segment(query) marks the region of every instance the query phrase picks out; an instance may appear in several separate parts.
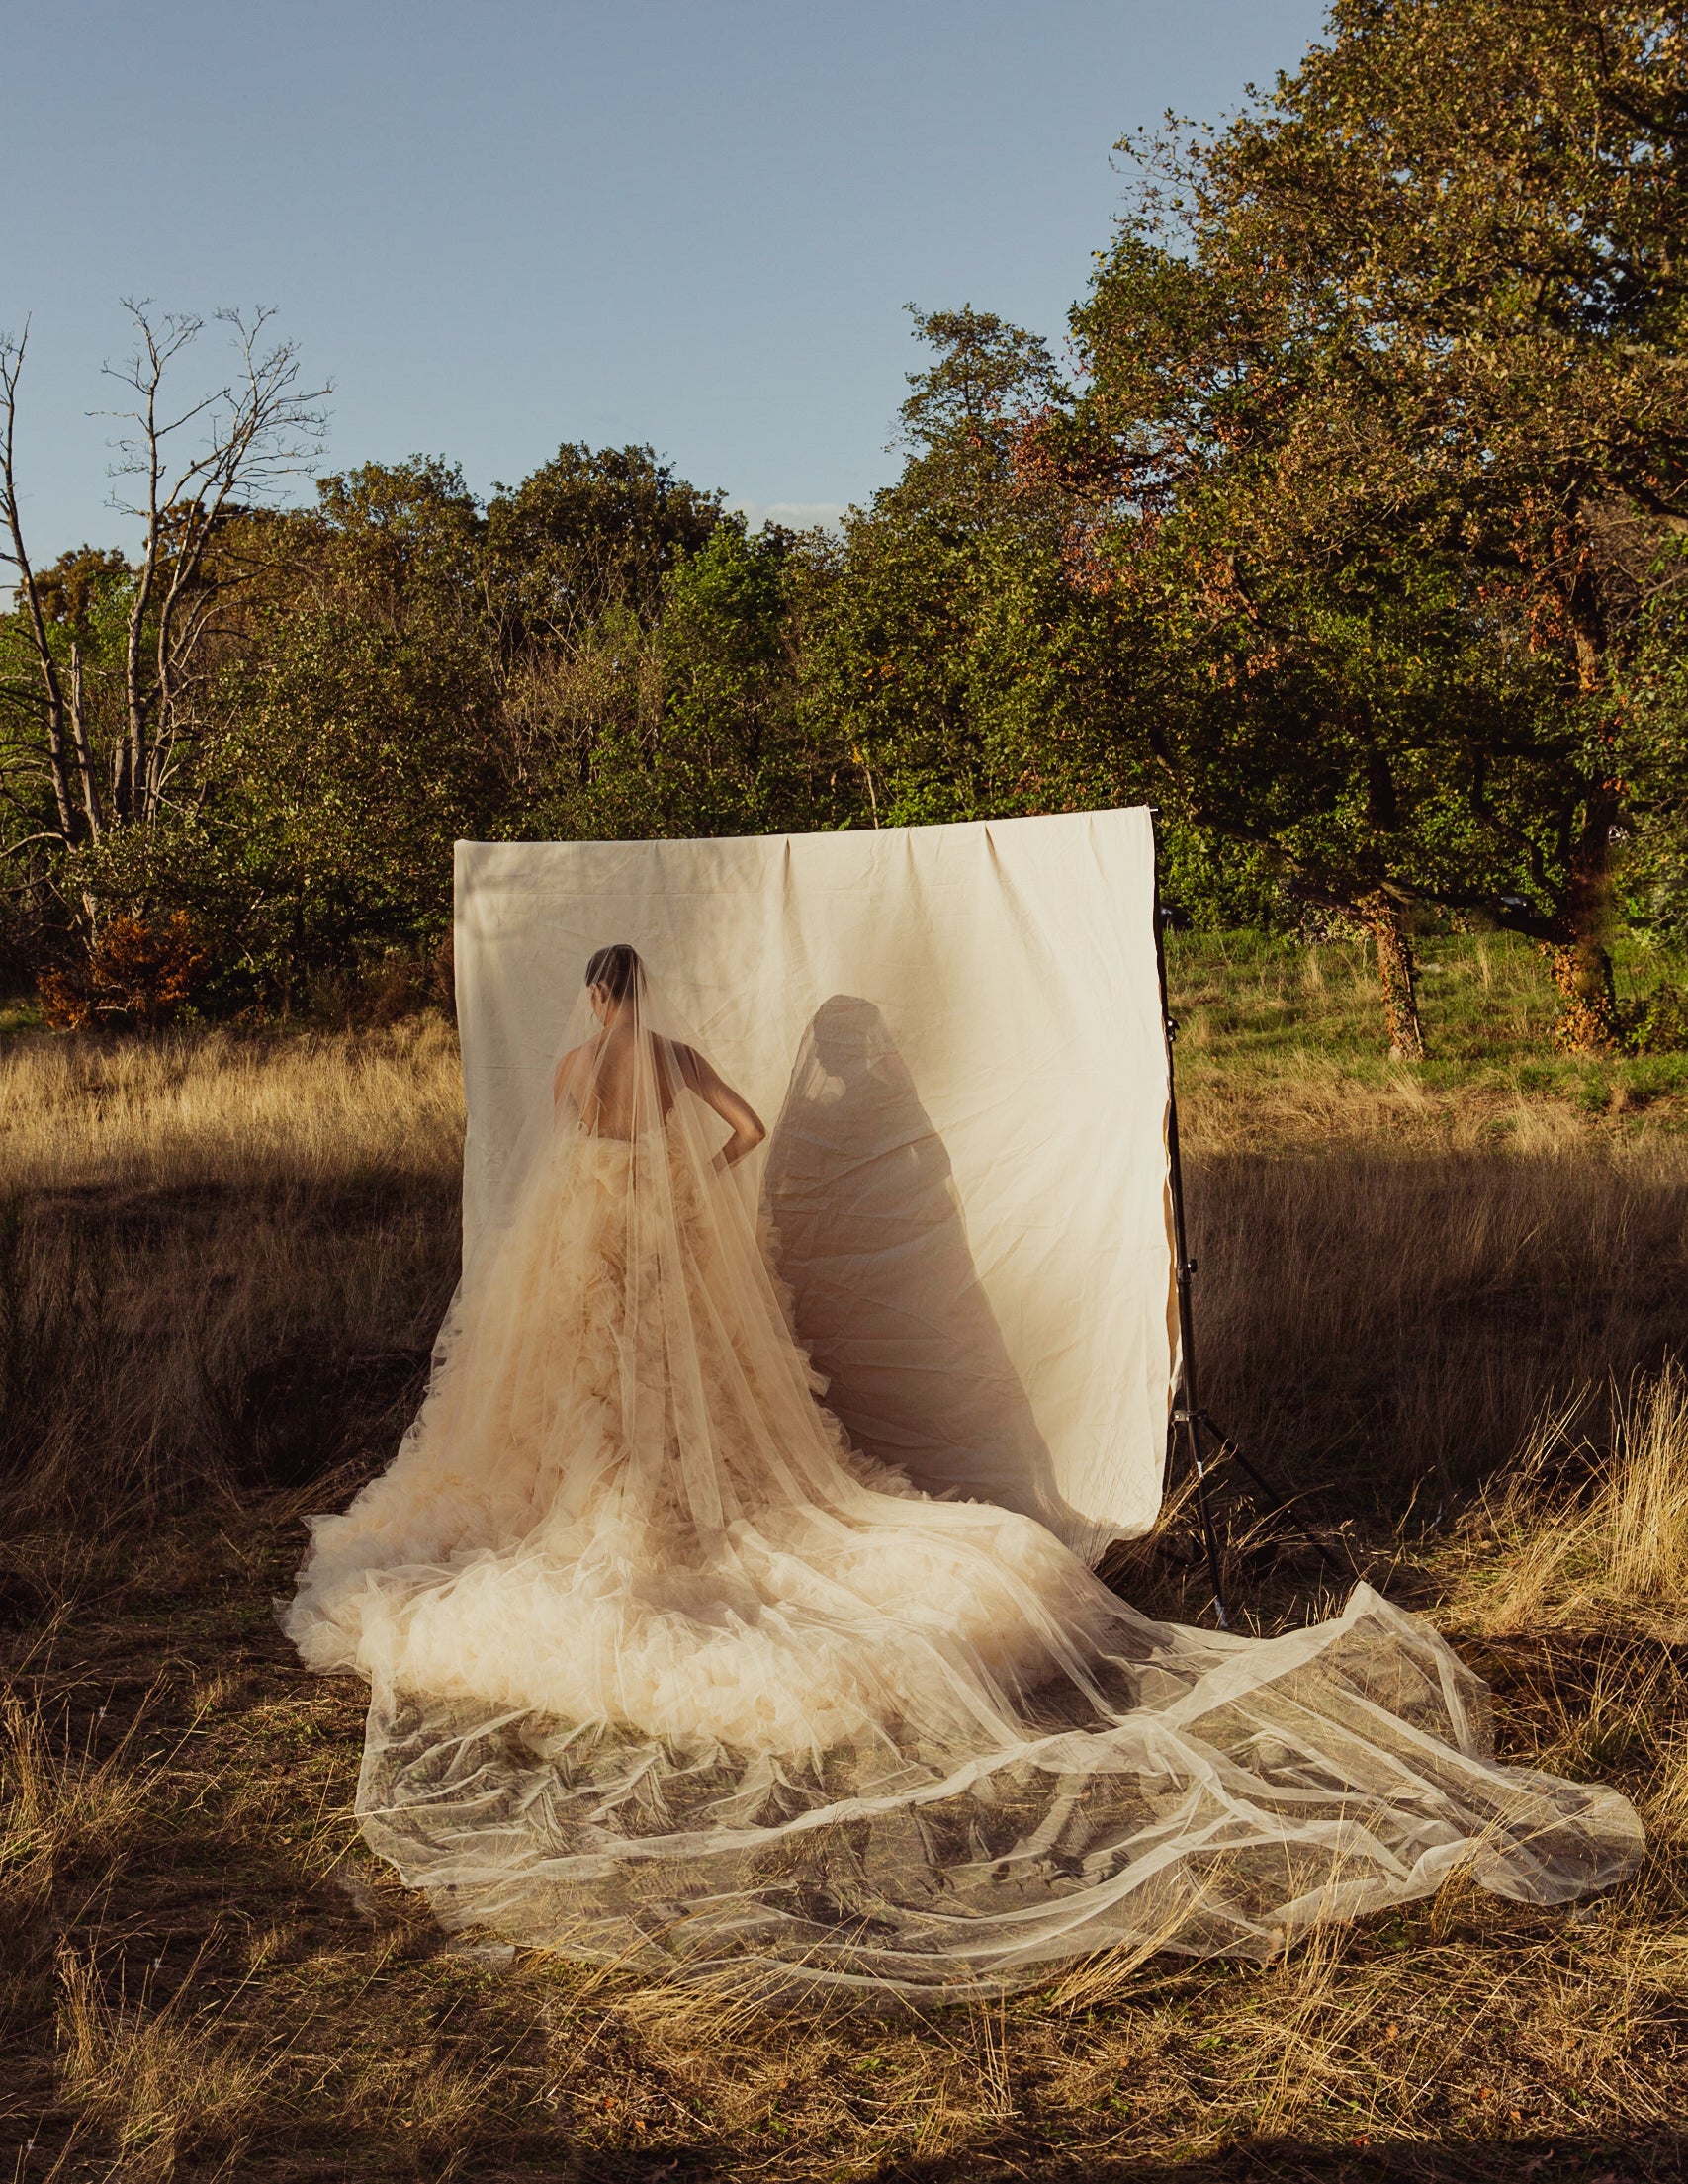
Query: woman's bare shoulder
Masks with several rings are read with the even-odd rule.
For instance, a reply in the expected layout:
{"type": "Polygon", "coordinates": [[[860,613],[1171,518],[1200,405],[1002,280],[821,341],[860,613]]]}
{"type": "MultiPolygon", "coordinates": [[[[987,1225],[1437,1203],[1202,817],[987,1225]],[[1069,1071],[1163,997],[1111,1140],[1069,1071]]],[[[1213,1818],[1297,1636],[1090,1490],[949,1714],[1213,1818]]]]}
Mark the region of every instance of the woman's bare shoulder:
{"type": "Polygon", "coordinates": [[[558,1062],[554,1075],[554,1088],[559,1092],[574,1082],[587,1067],[597,1044],[596,1040],[588,1040],[564,1053],[558,1062]]]}
{"type": "Polygon", "coordinates": [[[685,1084],[694,1088],[709,1068],[695,1048],[685,1042],[662,1035],[658,1041],[659,1046],[670,1059],[685,1084]]]}

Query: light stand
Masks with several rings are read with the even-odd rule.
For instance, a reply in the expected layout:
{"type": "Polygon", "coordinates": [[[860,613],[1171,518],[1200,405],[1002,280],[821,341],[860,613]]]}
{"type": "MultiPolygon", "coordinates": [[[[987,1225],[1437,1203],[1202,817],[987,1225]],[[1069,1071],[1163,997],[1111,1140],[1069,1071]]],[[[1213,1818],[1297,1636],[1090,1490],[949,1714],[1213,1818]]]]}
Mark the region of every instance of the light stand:
{"type": "MultiPolygon", "coordinates": [[[[1204,1432],[1215,1443],[1214,1465],[1228,1457],[1272,1500],[1274,1512],[1288,1508],[1288,1498],[1279,1492],[1199,1403],[1191,1284],[1197,1267],[1188,1252],[1181,1161],[1174,1051],[1178,1027],[1169,1007],[1164,942],[1165,915],[1158,887],[1158,830],[1155,835],[1153,907],[1155,944],[1167,1071],[1167,1155],[1173,1237],[1175,1285],[1180,1339],[1180,1361],[1171,1414],[1165,1484],[1170,1485],[1173,1455],[1182,1441],[1195,1484],[1195,1495],[1212,1590],[1212,1604],[1220,1629],[1230,1628],[1209,1490],[1212,1471],[1201,1446],[1204,1432]]],[[[1350,1576],[1330,1549],[1294,1518],[1295,1529],[1332,1571],[1350,1576]]]]}

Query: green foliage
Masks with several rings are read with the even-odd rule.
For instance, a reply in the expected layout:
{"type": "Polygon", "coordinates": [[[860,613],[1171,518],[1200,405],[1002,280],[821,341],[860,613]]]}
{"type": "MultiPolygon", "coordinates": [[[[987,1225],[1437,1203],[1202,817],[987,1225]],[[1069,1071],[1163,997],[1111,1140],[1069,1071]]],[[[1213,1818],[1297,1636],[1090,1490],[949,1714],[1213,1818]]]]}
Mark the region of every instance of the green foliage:
{"type": "Polygon", "coordinates": [[[154,826],[116,829],[66,861],[67,883],[100,903],[186,914],[216,942],[212,992],[228,1000],[290,1003],[312,971],[353,961],[364,951],[438,934],[450,921],[451,841],[479,830],[499,805],[492,742],[496,686],[479,623],[479,513],[454,470],[423,460],[398,468],[375,466],[321,482],[318,513],[291,519],[286,589],[249,618],[240,648],[225,658],[197,749],[197,796],[154,826]]]}
{"type": "Polygon", "coordinates": [[[975,541],[953,537],[929,515],[882,509],[850,522],[843,567],[819,616],[813,652],[814,705],[860,766],[874,824],[916,824],[974,816],[990,806],[979,729],[972,709],[969,670],[977,597],[975,541]]]}
{"type": "MultiPolygon", "coordinates": [[[[109,793],[113,756],[124,728],[123,657],[133,577],[122,552],[85,546],[65,553],[39,577],[46,643],[63,683],[77,693],[94,747],[100,791],[109,793]]],[[[17,838],[58,831],[50,769],[42,762],[46,727],[45,695],[31,634],[21,611],[0,618],[0,798],[17,838]]],[[[48,868],[51,852],[44,841],[24,868],[38,874],[48,868]]]]}
{"type": "Polygon", "coordinates": [[[1014,454],[1025,426],[1061,394],[1043,345],[1022,330],[973,310],[917,315],[917,329],[937,354],[928,371],[916,375],[901,416],[912,454],[901,480],[852,516],[810,642],[815,711],[858,757],[876,824],[921,824],[1113,803],[1141,797],[1150,776],[1130,728],[1159,681],[1148,631],[1124,598],[1076,578],[1071,557],[1074,508],[1065,494],[1025,481],[1014,454]]]}
{"type": "Polygon", "coordinates": [[[1620,904],[1626,922],[1661,945],[1681,946],[1688,941],[1688,546],[1673,540],[1654,555],[1645,572],[1650,594],[1638,618],[1639,637],[1615,712],[1614,743],[1628,789],[1625,830],[1619,844],[1617,872],[1620,904]]]}
{"type": "Polygon", "coordinates": [[[41,578],[44,631],[0,617],[0,781],[16,880],[0,947],[15,963],[93,955],[103,923],[188,917],[211,961],[205,1003],[281,1005],[388,950],[427,947],[447,919],[452,836],[628,838],[938,822],[1144,801],[1160,808],[1165,900],[1186,925],[1369,930],[1386,974],[1391,1041],[1412,1053],[1410,931],[1503,927],[1548,950],[1570,1043],[1661,1048],[1683,1036],[1666,986],[1645,1004],[1620,995],[1611,956],[1627,925],[1664,952],[1688,938],[1688,217],[1676,167],[1688,106],[1688,37],[1672,11],[1591,0],[1336,0],[1326,42],[1227,128],[1129,143],[1140,187],[1071,322],[1083,372],[1067,387],[1043,339],[974,307],[912,313],[925,356],[898,415],[903,473],[831,538],[748,529],[645,448],[574,445],[483,506],[444,459],[367,466],[323,480],[309,512],[166,510],[155,570],[167,582],[193,535],[193,673],[157,676],[143,800],[125,752],[129,619],[147,646],[167,626],[121,556],[84,548],[41,578]],[[75,766],[48,746],[68,720],[85,746],[75,766]]]}
{"type": "Polygon", "coordinates": [[[1688,1052],[1688,991],[1678,984],[1662,983],[1622,1012],[1620,1043],[1626,1052],[1638,1055],[1650,1055],[1688,1052]]]}
{"type": "Polygon", "coordinates": [[[524,761],[534,797],[519,831],[557,838],[658,838],[813,830],[852,823],[861,802],[860,773],[805,698],[805,635],[817,601],[828,585],[831,557],[824,544],[770,528],[752,538],[735,517],[720,522],[697,552],[674,566],[664,578],[658,623],[649,629],[626,607],[611,607],[576,643],[545,657],[527,685],[531,740],[524,761]]]}
{"type": "Polygon", "coordinates": [[[508,652],[529,641],[584,634],[614,609],[627,609],[645,626],[660,618],[665,578],[708,540],[721,518],[721,498],[676,479],[648,446],[591,452],[585,445],[564,444],[557,456],[513,489],[499,488],[487,513],[487,541],[491,579],[498,596],[501,642],[508,652]]]}
{"type": "Polygon", "coordinates": [[[1174,813],[1163,812],[1157,822],[1160,887],[1164,906],[1175,925],[1209,934],[1246,929],[1259,933],[1275,933],[1295,921],[1296,908],[1285,895],[1279,867],[1266,848],[1224,840],[1210,830],[1174,813]]]}
{"type": "Polygon", "coordinates": [[[861,783],[848,754],[816,730],[818,717],[803,701],[803,638],[816,598],[828,585],[827,551],[772,528],[749,538],[739,520],[721,523],[707,543],[666,579],[662,635],[666,695],[662,740],[666,813],[674,830],[699,835],[814,830],[848,823],[858,815],[861,783]]]}
{"type": "Polygon", "coordinates": [[[958,310],[924,311],[908,306],[917,336],[934,355],[926,370],[909,375],[910,393],[899,411],[900,440],[912,457],[896,496],[901,503],[942,511],[951,525],[977,529],[1014,512],[1012,504],[1022,497],[1014,463],[1015,444],[1026,418],[1071,400],[1042,338],[969,305],[958,310]]]}
{"type": "Polygon", "coordinates": [[[1526,0],[1340,0],[1326,44],[1221,135],[1134,143],[1144,188],[1074,322],[1089,369],[1082,401],[1036,433],[1028,459],[1096,507],[1098,547],[1156,619],[1188,699],[1167,712],[1166,754],[1181,809],[1225,833],[1270,847],[1299,890],[1341,902],[1372,892],[1482,914],[1581,957],[1583,986],[1610,932],[1614,854],[1652,796],[1641,746],[1624,749],[1622,692],[1643,638],[1660,528],[1688,521],[1688,431],[1680,401],[1688,212],[1671,180],[1688,87],[1688,44],[1673,17],[1594,5],[1547,11],[1526,0]]]}

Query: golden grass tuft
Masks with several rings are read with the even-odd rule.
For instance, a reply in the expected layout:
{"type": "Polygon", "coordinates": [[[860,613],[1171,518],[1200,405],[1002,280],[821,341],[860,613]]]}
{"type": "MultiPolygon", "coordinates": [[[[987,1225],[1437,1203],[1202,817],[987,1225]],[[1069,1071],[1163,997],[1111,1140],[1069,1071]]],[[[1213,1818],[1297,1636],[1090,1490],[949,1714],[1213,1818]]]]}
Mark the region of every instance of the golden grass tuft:
{"type": "Polygon", "coordinates": [[[144,1699],[102,1754],[95,1749],[104,1709],[86,1720],[79,1745],[65,1739],[67,1709],[61,1710],[58,1732],[44,1717],[40,1700],[13,1683],[0,1696],[0,1976],[15,1986],[52,1956],[66,1902],[90,1910],[108,1888],[125,1849],[147,1818],[157,1763],[139,1750],[147,1716],[144,1699]]]}
{"type": "Polygon", "coordinates": [[[92,1961],[67,1948],[59,1962],[58,2071],[61,2100],[78,2121],[93,2127],[114,2157],[116,2172],[131,2184],[166,2184],[193,2155],[213,2155],[212,2174],[233,2174],[279,2066],[279,2056],[243,2027],[219,2038],[215,2013],[195,2015],[186,2007],[187,1985],[160,2009],[112,2001],[105,1992],[92,1961]]]}
{"type": "Polygon", "coordinates": [[[349,1179],[452,1165],[461,1142],[462,1105],[455,1037],[443,1019],[424,1015],[376,1033],[266,1038],[221,1030],[161,1033],[149,1039],[89,1033],[73,1038],[15,1035],[0,1045],[0,1178],[8,1190],[44,1195],[98,1186],[133,1200],[170,1187],[270,1183],[295,1194],[341,1186],[349,1179]]]}
{"type": "Polygon", "coordinates": [[[1490,1633],[1510,1633],[1627,1616],[1677,1640],[1688,1639],[1688,1374],[1673,1358],[1656,1375],[1637,1380],[1613,1405],[1605,1432],[1593,1446],[1578,1432],[1593,1406],[1584,1395],[1541,1419],[1512,1468],[1485,1491],[1472,1514],[1470,1560],[1466,1593],[1474,1626],[1490,1633]]]}

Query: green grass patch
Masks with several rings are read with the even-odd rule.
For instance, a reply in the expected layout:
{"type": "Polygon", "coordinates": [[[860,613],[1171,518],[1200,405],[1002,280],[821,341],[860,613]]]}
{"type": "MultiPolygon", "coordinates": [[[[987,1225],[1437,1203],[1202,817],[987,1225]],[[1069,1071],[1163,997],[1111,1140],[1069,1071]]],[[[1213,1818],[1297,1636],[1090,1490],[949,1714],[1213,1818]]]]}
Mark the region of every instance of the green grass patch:
{"type": "MultiPolygon", "coordinates": [[[[1405,1065],[1389,1057],[1380,991],[1371,948],[1361,940],[1303,941],[1256,932],[1171,933],[1167,946],[1169,995],[1180,1031],[1181,1065],[1194,1065],[1200,1076],[1263,1075],[1279,1078],[1314,1067],[1377,1087],[1407,1074],[1427,1092],[1553,1095],[1592,1114],[1688,1098],[1688,1051],[1587,1057],[1559,1054],[1554,1044],[1558,1003],[1540,949],[1513,934],[1450,935],[1418,940],[1419,1005],[1429,1054],[1423,1063],[1405,1065]]],[[[1627,940],[1614,953],[1619,1007],[1638,1014],[1657,996],[1654,1022],[1674,1021],[1665,1004],[1688,983],[1688,959],[1627,940]]]]}

